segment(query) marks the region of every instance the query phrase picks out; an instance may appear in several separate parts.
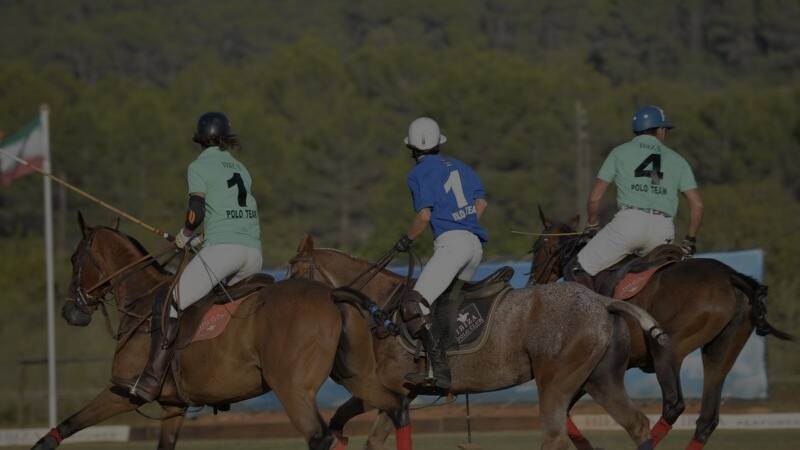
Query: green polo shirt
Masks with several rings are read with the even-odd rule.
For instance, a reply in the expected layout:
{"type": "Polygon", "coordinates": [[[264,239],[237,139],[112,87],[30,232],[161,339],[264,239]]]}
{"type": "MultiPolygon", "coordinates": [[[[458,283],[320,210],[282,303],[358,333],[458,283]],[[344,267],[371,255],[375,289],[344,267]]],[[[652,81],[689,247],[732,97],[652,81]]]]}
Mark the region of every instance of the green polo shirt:
{"type": "Polygon", "coordinates": [[[261,249],[259,217],[256,201],[251,192],[252,179],[244,165],[233,157],[230,153],[217,147],[208,147],[189,166],[187,173],[189,193],[203,193],[205,197],[205,210],[204,229],[206,245],[229,244],[236,244],[261,249]]]}
{"type": "Polygon", "coordinates": [[[653,135],[639,135],[632,140],[613,149],[604,162],[597,177],[609,183],[615,183],[617,190],[617,201],[619,206],[626,205],[638,208],[654,209],[672,216],[676,215],[679,201],[678,194],[693,189],[697,189],[697,185],[691,168],[685,159],[662,143],[653,135]]]}

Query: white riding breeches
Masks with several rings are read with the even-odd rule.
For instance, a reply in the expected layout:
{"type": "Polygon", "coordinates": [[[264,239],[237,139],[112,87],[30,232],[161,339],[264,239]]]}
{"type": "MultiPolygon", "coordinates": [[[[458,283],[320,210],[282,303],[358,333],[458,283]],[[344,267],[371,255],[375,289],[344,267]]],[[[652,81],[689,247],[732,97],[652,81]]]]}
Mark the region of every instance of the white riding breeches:
{"type": "MultiPolygon", "coordinates": [[[[173,293],[177,298],[180,309],[184,310],[207,295],[219,282],[232,285],[243,279],[260,272],[262,268],[262,255],[260,249],[234,244],[218,244],[202,248],[194,258],[187,264],[173,293]]],[[[171,317],[176,318],[178,313],[172,308],[170,312],[171,317]]]]}
{"type": "MultiPolygon", "coordinates": [[[[475,234],[465,230],[452,230],[441,234],[434,242],[434,253],[425,266],[413,289],[431,304],[442,294],[456,277],[464,281],[470,281],[481,261],[483,252],[481,242],[475,234]]],[[[426,315],[430,312],[425,305],[421,305],[423,311],[426,315]]]]}
{"type": "Polygon", "coordinates": [[[600,230],[578,254],[578,260],[582,267],[588,274],[593,276],[623,259],[626,255],[633,254],[644,255],[659,245],[671,243],[674,238],[674,225],[671,218],[634,209],[626,209],[618,212],[610,223],[600,230]]]}

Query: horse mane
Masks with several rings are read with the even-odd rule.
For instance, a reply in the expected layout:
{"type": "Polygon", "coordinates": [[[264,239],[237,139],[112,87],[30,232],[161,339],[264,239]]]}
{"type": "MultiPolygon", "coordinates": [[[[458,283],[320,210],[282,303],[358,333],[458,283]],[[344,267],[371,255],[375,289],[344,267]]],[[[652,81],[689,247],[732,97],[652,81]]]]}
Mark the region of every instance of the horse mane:
{"type": "MultiPolygon", "coordinates": [[[[331,248],[324,248],[320,247],[313,250],[322,251],[327,251],[335,253],[345,257],[357,263],[361,264],[366,267],[372,265],[373,263],[363,259],[354,256],[350,254],[339,249],[331,248]]],[[[400,280],[405,278],[405,277],[385,268],[380,271],[383,275],[400,280]]]]}
{"type": "MultiPolygon", "coordinates": [[[[122,237],[126,238],[131,245],[139,252],[140,256],[148,255],[149,253],[142,243],[133,237],[114,228],[105,226],[100,226],[95,229],[103,229],[111,232],[122,237]]],[[[152,266],[163,275],[173,275],[163,267],[158,260],[154,260],[152,266]]]]}

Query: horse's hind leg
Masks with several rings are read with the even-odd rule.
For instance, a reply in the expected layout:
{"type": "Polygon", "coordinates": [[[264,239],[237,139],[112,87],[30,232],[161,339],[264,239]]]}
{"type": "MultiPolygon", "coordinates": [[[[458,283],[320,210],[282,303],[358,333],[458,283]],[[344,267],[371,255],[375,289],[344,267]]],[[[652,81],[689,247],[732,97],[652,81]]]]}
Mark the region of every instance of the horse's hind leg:
{"type": "Polygon", "coordinates": [[[590,350],[591,353],[587,355],[586,347],[577,342],[571,349],[565,352],[556,360],[534,360],[534,371],[540,399],[540,415],[543,440],[540,450],[566,450],[570,444],[566,429],[567,415],[570,403],[576,396],[602,355],[603,349],[595,347],[590,350]]]}
{"type": "Polygon", "coordinates": [[[299,386],[277,386],[271,385],[275,394],[282,404],[286,413],[294,427],[303,435],[308,443],[309,450],[329,450],[334,443],[335,439],[322,419],[315,401],[316,394],[318,389],[306,388],[299,386]]]}
{"type": "Polygon", "coordinates": [[[577,450],[593,450],[591,443],[586,439],[570,417],[569,413],[575,405],[586,393],[582,388],[572,399],[569,406],[566,427],[568,436],[577,450]]]}
{"type": "Polygon", "coordinates": [[[678,418],[683,412],[685,408],[680,381],[680,370],[681,362],[674,354],[671,346],[663,347],[652,341],[649,341],[650,353],[652,357],[657,378],[662,394],[662,415],[650,432],[653,448],[665,438],[678,418]]]}
{"type": "Polygon", "coordinates": [[[603,407],[615,421],[625,429],[640,449],[652,449],[652,444],[649,438],[649,420],[642,412],[636,409],[624,388],[624,374],[627,368],[630,349],[629,330],[620,317],[614,317],[614,329],[613,338],[605,354],[593,371],[583,388],[591,395],[593,399],[603,407]]]}
{"type": "Polygon", "coordinates": [[[752,332],[753,327],[744,311],[740,311],[715,339],[702,347],[702,356],[704,368],[704,377],[701,410],[697,421],[694,438],[690,443],[686,450],[701,450],[718,424],[722,390],[724,381],[739,354],[752,332]]]}
{"type": "Polygon", "coordinates": [[[594,400],[604,408],[613,419],[625,429],[637,445],[639,450],[651,450],[653,446],[649,438],[649,419],[633,405],[624,388],[622,378],[616,379],[611,376],[602,376],[587,383],[584,387],[594,400]]]}
{"type": "Polygon", "coordinates": [[[364,403],[363,400],[357,397],[351,397],[344,403],[337,408],[333,416],[329,422],[329,428],[339,441],[346,445],[347,445],[349,439],[344,436],[344,427],[348,421],[354,417],[367,411],[367,407],[364,403]]]}
{"type": "Polygon", "coordinates": [[[159,444],[157,450],[174,450],[176,445],[180,429],[183,423],[185,415],[185,407],[172,406],[162,405],[162,409],[165,417],[161,423],[159,444]]]}
{"type": "Polygon", "coordinates": [[[82,409],[59,424],[56,428],[52,429],[33,446],[32,450],[53,450],[65,439],[83,429],[101,422],[116,415],[133,410],[139,405],[131,402],[129,398],[116,394],[107,388],[82,409]]]}

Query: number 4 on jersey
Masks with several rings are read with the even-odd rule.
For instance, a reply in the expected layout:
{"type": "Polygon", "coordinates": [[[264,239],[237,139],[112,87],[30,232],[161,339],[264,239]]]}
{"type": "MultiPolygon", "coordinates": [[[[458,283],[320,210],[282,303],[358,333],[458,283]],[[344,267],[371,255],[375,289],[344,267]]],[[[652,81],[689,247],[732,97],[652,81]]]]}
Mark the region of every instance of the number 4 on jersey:
{"type": "Polygon", "coordinates": [[[639,165],[636,167],[634,175],[638,178],[641,177],[646,177],[650,178],[654,184],[658,184],[664,175],[661,169],[661,154],[651,154],[639,165]],[[648,165],[653,168],[648,169],[648,165]]]}

